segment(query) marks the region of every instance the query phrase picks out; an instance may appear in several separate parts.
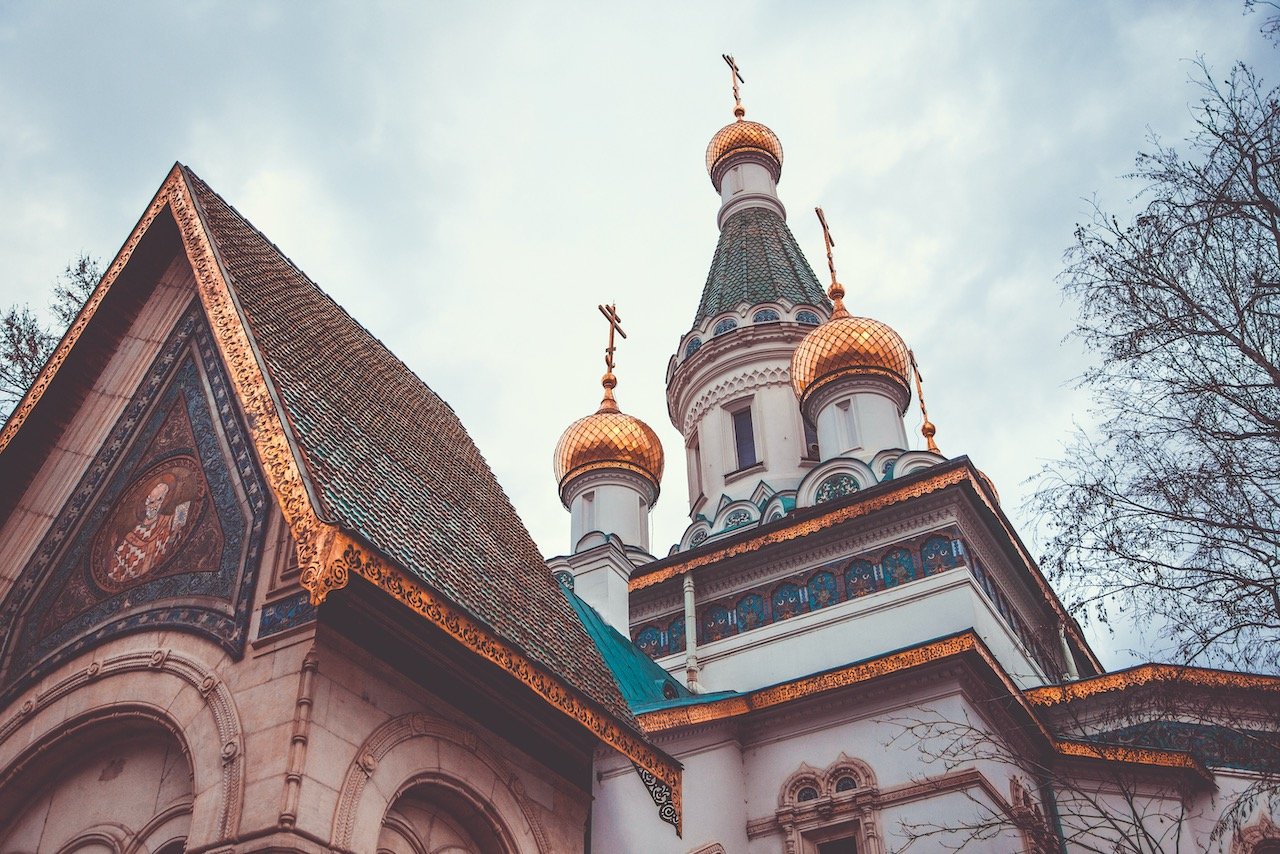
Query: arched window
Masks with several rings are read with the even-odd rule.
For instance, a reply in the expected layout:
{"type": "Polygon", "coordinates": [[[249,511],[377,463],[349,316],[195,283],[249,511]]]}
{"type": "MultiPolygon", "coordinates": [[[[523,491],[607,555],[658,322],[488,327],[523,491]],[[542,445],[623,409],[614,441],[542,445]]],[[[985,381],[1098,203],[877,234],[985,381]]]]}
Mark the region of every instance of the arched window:
{"type": "Polygon", "coordinates": [[[732,318],[725,318],[717,322],[713,330],[713,336],[720,336],[737,328],[737,321],[732,318]]]}
{"type": "Polygon", "coordinates": [[[664,653],[660,630],[655,626],[646,626],[637,633],[634,640],[635,645],[643,652],[651,658],[658,658],[664,653]]]}
{"type": "Polygon", "coordinates": [[[800,589],[795,583],[784,583],[776,588],[772,597],[772,605],[773,621],[789,618],[805,611],[805,606],[800,589]]]}
{"type": "Polygon", "coordinates": [[[714,641],[733,634],[734,626],[727,608],[721,605],[714,605],[709,607],[704,611],[702,620],[703,636],[704,641],[714,641]]]}
{"type": "Polygon", "coordinates": [[[885,587],[888,587],[914,580],[916,576],[915,562],[911,553],[906,548],[899,548],[885,554],[881,561],[881,573],[885,587]]]}
{"type": "Polygon", "coordinates": [[[831,572],[822,571],[813,575],[807,583],[807,590],[810,610],[816,610],[837,603],[839,598],[835,576],[831,572]]]}
{"type": "Polygon", "coordinates": [[[736,607],[737,621],[740,631],[750,630],[766,623],[766,617],[763,597],[757,594],[749,594],[740,599],[736,607]]]}
{"type": "Polygon", "coordinates": [[[686,635],[685,620],[684,616],[678,616],[671,622],[667,632],[667,648],[669,653],[677,653],[686,651],[686,635]]]}
{"type": "Polygon", "coordinates": [[[922,548],[922,560],[924,575],[931,575],[956,566],[957,562],[950,539],[940,535],[935,535],[926,540],[922,548]]]}
{"type": "Polygon", "coordinates": [[[847,473],[841,473],[830,476],[819,485],[814,502],[820,504],[854,493],[858,490],[858,485],[854,477],[847,473]]]}
{"type": "Polygon", "coordinates": [[[801,324],[814,326],[819,325],[821,321],[819,316],[815,312],[807,310],[800,310],[795,316],[796,322],[801,324]]]}
{"type": "Polygon", "coordinates": [[[696,337],[689,340],[686,344],[684,354],[686,359],[691,356],[702,346],[702,340],[696,337]]]}
{"type": "Polygon", "coordinates": [[[876,566],[870,562],[862,559],[858,559],[851,562],[845,572],[846,598],[853,599],[873,592],[878,589],[876,566]]]}
{"type": "Polygon", "coordinates": [[[818,799],[818,790],[812,786],[805,786],[798,791],[796,798],[797,802],[804,802],[818,799]]]}
{"type": "Polygon", "coordinates": [[[776,310],[770,309],[761,309],[754,314],[753,319],[753,323],[758,324],[780,321],[780,315],[776,310]]]}
{"type": "Polygon", "coordinates": [[[835,791],[838,793],[847,791],[851,791],[857,788],[857,781],[851,774],[839,777],[835,785],[835,791]]]}

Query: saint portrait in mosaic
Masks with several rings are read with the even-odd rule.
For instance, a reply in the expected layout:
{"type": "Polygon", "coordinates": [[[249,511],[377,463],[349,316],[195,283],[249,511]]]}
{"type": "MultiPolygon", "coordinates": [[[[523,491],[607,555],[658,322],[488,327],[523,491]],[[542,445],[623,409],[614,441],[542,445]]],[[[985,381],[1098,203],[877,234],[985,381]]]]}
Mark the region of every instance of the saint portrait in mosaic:
{"type": "Polygon", "coordinates": [[[186,455],[168,459],[148,469],[129,486],[98,533],[93,552],[91,571],[95,581],[105,589],[118,589],[148,577],[176,555],[192,532],[206,499],[204,484],[197,461],[186,455]]]}

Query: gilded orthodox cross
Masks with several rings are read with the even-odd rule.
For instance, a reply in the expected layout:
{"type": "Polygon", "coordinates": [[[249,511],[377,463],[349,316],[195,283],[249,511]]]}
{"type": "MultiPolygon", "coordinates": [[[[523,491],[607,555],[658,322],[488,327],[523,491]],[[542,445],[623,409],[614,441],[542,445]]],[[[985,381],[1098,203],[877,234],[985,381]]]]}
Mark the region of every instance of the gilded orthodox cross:
{"type": "Polygon", "coordinates": [[[604,397],[602,401],[600,411],[617,411],[617,406],[613,396],[613,390],[617,383],[614,373],[615,332],[624,338],[628,337],[621,326],[621,319],[616,310],[616,304],[606,305],[598,305],[599,310],[609,323],[609,336],[605,359],[607,371],[602,378],[602,384],[604,388],[604,397]]]}
{"type": "Polygon", "coordinates": [[[934,453],[940,453],[935,441],[936,427],[929,419],[923,395],[922,384],[922,378],[913,350],[908,351],[912,370],[914,375],[915,385],[923,420],[921,432],[926,440],[928,450],[934,453]]]}
{"type": "Polygon", "coordinates": [[[609,337],[605,360],[608,372],[612,374],[614,367],[613,355],[616,349],[615,342],[615,332],[625,339],[627,335],[621,326],[621,319],[616,310],[616,304],[606,305],[598,305],[599,310],[609,323],[609,337]]]}
{"type": "Polygon", "coordinates": [[[845,290],[838,280],[833,255],[834,240],[831,235],[830,230],[823,211],[820,207],[815,207],[815,212],[821,224],[831,280],[831,284],[828,294],[836,305],[831,318],[841,317],[847,315],[843,302],[845,290]]]}
{"type": "Polygon", "coordinates": [[[742,104],[740,94],[739,83],[745,83],[736,62],[732,56],[727,54],[722,54],[722,57],[731,70],[731,82],[735,103],[734,113],[740,120],[745,114],[745,109],[742,104]]]}

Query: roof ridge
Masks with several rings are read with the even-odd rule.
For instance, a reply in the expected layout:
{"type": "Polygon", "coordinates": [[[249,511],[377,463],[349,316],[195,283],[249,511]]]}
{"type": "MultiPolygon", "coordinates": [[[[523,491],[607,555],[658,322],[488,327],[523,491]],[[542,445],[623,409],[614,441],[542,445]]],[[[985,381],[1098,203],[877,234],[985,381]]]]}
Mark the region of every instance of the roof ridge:
{"type": "MultiPolygon", "coordinates": [[[[357,328],[396,362],[412,374],[420,384],[452,411],[456,412],[451,405],[436,393],[424,379],[410,366],[396,355],[379,336],[375,334],[349,312],[314,280],[285,252],[246,216],[188,166],[178,161],[177,165],[189,179],[199,185],[201,189],[214,197],[270,248],[335,309],[352,322],[357,328]]],[[[195,203],[203,204],[198,197],[195,203]]]]}

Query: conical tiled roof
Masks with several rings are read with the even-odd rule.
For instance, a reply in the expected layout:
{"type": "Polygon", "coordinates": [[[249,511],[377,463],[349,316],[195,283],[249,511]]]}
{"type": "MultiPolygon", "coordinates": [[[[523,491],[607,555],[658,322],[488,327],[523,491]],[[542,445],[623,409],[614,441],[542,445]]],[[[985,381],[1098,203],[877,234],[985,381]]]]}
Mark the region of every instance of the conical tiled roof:
{"type": "Polygon", "coordinates": [[[829,308],[830,302],[797,244],[785,221],[775,211],[761,207],[748,207],[732,215],[724,222],[698,309],[692,325],[696,327],[709,318],[744,304],[752,305],[780,300],[829,308]]]}

